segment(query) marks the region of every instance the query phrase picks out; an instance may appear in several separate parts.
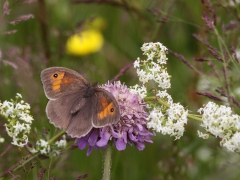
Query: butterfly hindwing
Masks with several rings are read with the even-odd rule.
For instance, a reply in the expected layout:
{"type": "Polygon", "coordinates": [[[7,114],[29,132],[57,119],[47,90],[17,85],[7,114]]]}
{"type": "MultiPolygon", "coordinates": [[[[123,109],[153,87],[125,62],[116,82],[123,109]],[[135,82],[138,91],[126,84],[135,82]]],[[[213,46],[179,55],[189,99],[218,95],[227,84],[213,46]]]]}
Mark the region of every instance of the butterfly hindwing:
{"type": "Polygon", "coordinates": [[[84,104],[82,104],[80,109],[74,113],[68,127],[67,127],[66,131],[70,136],[79,138],[86,135],[92,128],[93,127],[92,123],[93,115],[93,106],[92,97],[88,97],[83,99],[82,100],[80,103],[84,102],[84,104]]]}
{"type": "Polygon", "coordinates": [[[73,104],[75,104],[79,101],[80,101],[83,95],[83,92],[79,91],[81,92],[77,92],[70,95],[66,95],[62,97],[55,100],[50,100],[47,105],[46,110],[47,116],[52,124],[61,129],[67,130],[66,129],[70,122],[73,117],[73,115],[71,112],[71,111],[73,104]]]}
{"type": "Polygon", "coordinates": [[[97,91],[93,97],[94,106],[93,119],[93,126],[96,127],[101,127],[118,122],[120,119],[120,112],[118,104],[116,100],[112,94],[107,91],[103,89],[100,90],[102,91],[97,91]]]}

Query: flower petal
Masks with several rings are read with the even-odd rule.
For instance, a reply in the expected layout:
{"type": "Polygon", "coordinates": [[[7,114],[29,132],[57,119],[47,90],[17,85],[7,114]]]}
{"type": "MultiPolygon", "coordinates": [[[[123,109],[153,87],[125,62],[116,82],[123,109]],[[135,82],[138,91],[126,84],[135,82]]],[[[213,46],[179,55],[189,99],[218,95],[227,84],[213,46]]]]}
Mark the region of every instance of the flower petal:
{"type": "Polygon", "coordinates": [[[88,140],[88,142],[90,146],[94,146],[96,143],[98,138],[99,130],[100,129],[93,128],[93,129],[90,136],[88,140]]]}
{"type": "Polygon", "coordinates": [[[86,147],[88,140],[90,134],[89,134],[85,136],[80,138],[78,141],[78,148],[82,150],[86,147]]]}
{"type": "Polygon", "coordinates": [[[133,141],[133,142],[137,142],[138,139],[131,133],[128,133],[128,135],[129,139],[133,141]]]}
{"type": "Polygon", "coordinates": [[[120,139],[117,139],[116,143],[116,147],[119,151],[124,150],[125,150],[126,146],[126,143],[125,143],[123,138],[118,138],[120,139]]]}
{"type": "Polygon", "coordinates": [[[143,150],[145,148],[145,144],[140,142],[138,142],[135,144],[138,150],[143,150]]]}
{"type": "Polygon", "coordinates": [[[100,147],[106,146],[108,142],[111,135],[109,132],[105,132],[102,137],[102,138],[95,144],[100,147]]]}
{"type": "Polygon", "coordinates": [[[89,146],[87,153],[87,157],[88,156],[91,154],[92,150],[92,146],[89,146]]]}

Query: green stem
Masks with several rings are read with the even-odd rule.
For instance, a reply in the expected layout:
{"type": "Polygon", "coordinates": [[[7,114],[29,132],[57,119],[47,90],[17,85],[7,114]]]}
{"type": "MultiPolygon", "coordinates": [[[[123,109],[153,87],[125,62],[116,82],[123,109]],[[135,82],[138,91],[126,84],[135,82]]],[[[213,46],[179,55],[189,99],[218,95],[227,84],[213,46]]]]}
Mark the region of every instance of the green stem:
{"type": "Polygon", "coordinates": [[[164,101],[159,98],[155,97],[156,96],[152,96],[150,97],[146,97],[145,96],[144,101],[156,101],[165,106],[170,107],[170,105],[164,101]]]}
{"type": "Polygon", "coordinates": [[[103,180],[110,180],[111,172],[111,162],[112,146],[110,145],[109,144],[105,150],[104,157],[104,169],[103,176],[103,180]]]}
{"type": "Polygon", "coordinates": [[[198,121],[202,122],[202,120],[201,116],[200,116],[193,114],[188,114],[187,117],[198,121]]]}
{"type": "MultiPolygon", "coordinates": [[[[9,169],[10,170],[0,175],[0,178],[5,176],[7,175],[9,171],[15,171],[17,170],[29,162],[35,158],[39,155],[39,152],[37,152],[37,153],[29,155],[29,154],[23,157],[23,159],[27,159],[15,165],[9,169]]],[[[50,145],[53,143],[60,137],[67,132],[63,131],[62,131],[56,135],[51,139],[48,142],[49,146],[50,145]]]]}
{"type": "Polygon", "coordinates": [[[22,162],[20,162],[16,164],[10,168],[5,172],[3,172],[0,176],[1,179],[9,174],[10,172],[18,170],[18,169],[27,163],[32,160],[36,157],[37,157],[39,153],[37,153],[33,155],[27,155],[23,157],[23,159],[27,159],[22,162]]]}
{"type": "Polygon", "coordinates": [[[51,145],[53,143],[60,137],[66,133],[65,131],[62,131],[56,135],[51,139],[48,141],[48,144],[51,145]]]}
{"type": "MultiPolygon", "coordinates": [[[[24,159],[28,159],[23,162],[20,163],[22,164],[18,166],[12,171],[15,171],[19,169],[21,167],[26,164],[30,161],[32,160],[39,155],[39,152],[37,152],[37,153],[33,155],[29,158],[27,157],[30,155],[26,155],[24,158],[24,159]]],[[[64,134],[65,134],[65,131],[62,131],[56,135],[51,139],[48,141],[49,146],[50,145],[54,142],[60,137],[64,134]]]]}

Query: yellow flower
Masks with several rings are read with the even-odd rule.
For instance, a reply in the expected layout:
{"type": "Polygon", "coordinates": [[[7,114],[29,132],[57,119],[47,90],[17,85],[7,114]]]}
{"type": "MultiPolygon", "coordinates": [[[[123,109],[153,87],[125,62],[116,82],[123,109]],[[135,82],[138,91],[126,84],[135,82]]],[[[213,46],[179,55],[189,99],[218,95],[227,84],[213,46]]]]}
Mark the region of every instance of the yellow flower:
{"type": "Polygon", "coordinates": [[[83,30],[80,32],[69,37],[66,44],[66,52],[69,54],[73,55],[82,56],[97,52],[102,48],[104,42],[104,38],[101,32],[101,30],[105,28],[106,26],[106,24],[103,18],[97,17],[95,18],[86,20],[86,21],[83,26],[83,30]]]}
{"type": "Polygon", "coordinates": [[[100,31],[92,29],[88,29],[88,30],[81,31],[80,33],[72,35],[68,40],[66,46],[66,50],[68,54],[76,55],[80,55],[81,56],[85,55],[99,51],[102,47],[104,40],[104,39],[100,31]]]}

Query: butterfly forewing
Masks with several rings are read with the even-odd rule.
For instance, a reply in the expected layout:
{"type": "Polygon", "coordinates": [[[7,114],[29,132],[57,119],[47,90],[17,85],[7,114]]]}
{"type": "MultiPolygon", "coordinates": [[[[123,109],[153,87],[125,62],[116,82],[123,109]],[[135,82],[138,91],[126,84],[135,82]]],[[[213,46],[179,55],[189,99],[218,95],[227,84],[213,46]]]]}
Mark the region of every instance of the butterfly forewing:
{"type": "Polygon", "coordinates": [[[65,95],[73,93],[86,86],[88,83],[80,74],[72,70],[66,68],[58,67],[54,67],[52,68],[48,68],[42,71],[41,75],[41,79],[44,86],[44,90],[46,95],[49,99],[56,99],[65,95]]]}

